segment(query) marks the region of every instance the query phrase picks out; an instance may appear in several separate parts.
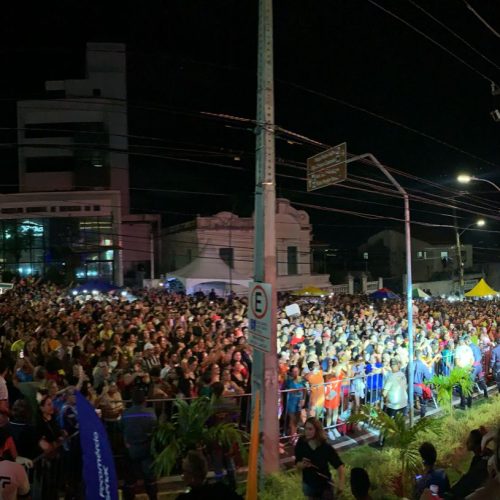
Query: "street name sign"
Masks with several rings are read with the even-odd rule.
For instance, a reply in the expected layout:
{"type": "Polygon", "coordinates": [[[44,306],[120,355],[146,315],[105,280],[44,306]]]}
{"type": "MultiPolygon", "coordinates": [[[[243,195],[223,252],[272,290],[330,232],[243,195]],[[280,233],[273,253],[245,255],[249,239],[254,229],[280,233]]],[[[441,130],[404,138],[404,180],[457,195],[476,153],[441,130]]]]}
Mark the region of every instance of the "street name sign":
{"type": "Polygon", "coordinates": [[[307,159],[307,190],[311,191],[344,181],[347,176],[347,167],[346,160],[347,152],[346,143],[342,143],[307,159]]]}

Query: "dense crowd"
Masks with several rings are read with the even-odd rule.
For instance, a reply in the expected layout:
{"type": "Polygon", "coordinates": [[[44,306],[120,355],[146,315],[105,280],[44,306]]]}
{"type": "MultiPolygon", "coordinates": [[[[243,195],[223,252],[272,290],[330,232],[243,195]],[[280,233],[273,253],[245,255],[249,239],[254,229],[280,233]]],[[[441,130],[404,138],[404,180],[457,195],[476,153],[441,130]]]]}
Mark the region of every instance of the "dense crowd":
{"type": "MultiPolygon", "coordinates": [[[[217,394],[237,399],[251,391],[252,347],[248,344],[247,299],[233,296],[223,299],[214,294],[189,296],[169,293],[161,289],[137,292],[133,300],[119,292],[105,295],[92,291],[80,295],[27,278],[0,297],[0,337],[2,356],[0,360],[0,424],[13,438],[12,453],[32,459],[43,452],[48,453],[66,436],[70,436],[76,431],[75,404],[70,392],[61,392],[65,387],[74,386],[91,402],[109,429],[118,423],[134,392],[140,389],[148,399],[192,398],[217,394]]],[[[280,410],[283,434],[295,438],[299,424],[307,416],[317,416],[328,429],[330,439],[338,438],[340,422],[363,402],[376,403],[384,399],[388,408],[396,411],[408,405],[399,400],[409,361],[406,304],[401,301],[370,301],[368,297],[340,296],[305,300],[282,295],[279,300],[277,370],[281,389],[280,410]],[[286,317],[285,306],[294,302],[300,306],[300,315],[286,317]],[[387,388],[389,379],[395,388],[387,388]]],[[[484,380],[491,376],[500,385],[500,314],[496,300],[452,302],[437,299],[417,302],[414,308],[415,342],[415,383],[416,405],[424,416],[428,392],[427,383],[433,374],[449,374],[453,366],[466,367],[487,396],[484,380]]],[[[240,412],[245,413],[245,403],[240,403],[240,412]]],[[[470,400],[463,398],[462,405],[470,404],[470,400]]]]}

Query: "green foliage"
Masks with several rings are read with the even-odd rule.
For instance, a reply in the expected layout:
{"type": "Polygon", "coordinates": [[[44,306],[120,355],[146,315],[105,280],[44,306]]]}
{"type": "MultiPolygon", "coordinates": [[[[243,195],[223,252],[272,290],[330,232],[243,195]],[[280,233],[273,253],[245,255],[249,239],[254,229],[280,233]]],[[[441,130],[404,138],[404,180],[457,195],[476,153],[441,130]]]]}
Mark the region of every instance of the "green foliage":
{"type": "Polygon", "coordinates": [[[439,375],[435,375],[430,381],[436,390],[438,402],[443,409],[452,412],[453,408],[452,400],[453,396],[453,391],[455,387],[460,387],[466,397],[473,393],[474,383],[469,369],[459,367],[455,367],[451,371],[449,376],[439,375]]]}
{"type": "Polygon", "coordinates": [[[153,435],[152,448],[155,459],[155,470],[160,476],[170,475],[189,450],[199,450],[204,451],[216,445],[228,450],[236,444],[242,456],[246,458],[246,447],[247,435],[233,424],[227,423],[221,423],[209,426],[206,424],[214,415],[214,409],[209,399],[200,397],[193,400],[189,403],[181,399],[177,399],[174,403],[175,411],[171,421],[159,424],[153,435]]]}
{"type": "Polygon", "coordinates": [[[274,474],[267,477],[266,476],[264,490],[259,495],[259,500],[303,500],[304,496],[302,492],[302,483],[301,474],[294,470],[282,473],[274,474]]]}
{"type": "Polygon", "coordinates": [[[407,484],[410,483],[413,476],[418,469],[421,463],[420,456],[418,452],[419,440],[419,436],[433,434],[439,436],[441,427],[441,423],[438,419],[427,418],[421,419],[411,428],[402,414],[398,414],[393,418],[389,417],[385,412],[371,405],[362,405],[358,413],[354,414],[350,417],[349,421],[355,424],[361,423],[365,423],[381,432],[385,437],[385,443],[393,448],[397,450],[400,466],[400,472],[401,482],[400,486],[402,495],[407,489],[407,484]]]}

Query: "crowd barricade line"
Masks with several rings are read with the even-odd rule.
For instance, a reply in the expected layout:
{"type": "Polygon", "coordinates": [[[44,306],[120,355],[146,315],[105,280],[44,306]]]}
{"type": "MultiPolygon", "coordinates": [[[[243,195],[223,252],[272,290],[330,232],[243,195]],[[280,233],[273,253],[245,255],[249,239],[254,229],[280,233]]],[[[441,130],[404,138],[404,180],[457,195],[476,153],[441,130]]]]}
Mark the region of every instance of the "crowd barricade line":
{"type": "Polygon", "coordinates": [[[33,459],[33,464],[32,468],[27,470],[31,486],[31,498],[34,500],[58,500],[62,494],[66,498],[80,497],[83,491],[82,472],[82,458],[79,433],[77,431],[64,439],[52,452],[42,454],[33,459]]]}
{"type": "MultiPolygon", "coordinates": [[[[336,379],[313,385],[307,384],[302,388],[284,389],[279,390],[278,405],[276,416],[279,420],[280,440],[285,441],[294,437],[290,432],[290,407],[288,403],[290,397],[301,397],[300,401],[304,400],[304,404],[300,407],[299,431],[308,416],[316,416],[321,420],[326,431],[336,430],[343,435],[347,430],[347,418],[355,411],[358,404],[369,403],[383,407],[382,395],[384,378],[382,373],[359,375],[354,377],[336,379]],[[333,384],[335,403],[331,404],[333,384]],[[324,398],[315,399],[322,393],[324,398]],[[300,392],[303,396],[294,396],[300,392]]],[[[33,460],[33,467],[29,472],[33,500],[51,500],[46,491],[54,492],[54,499],[59,498],[55,495],[61,492],[73,494],[81,493],[82,486],[82,470],[79,434],[77,432],[66,438],[52,455],[41,454],[33,460]]],[[[125,460],[123,437],[119,420],[103,420],[115,458],[118,473],[120,477],[121,461],[125,460]]],[[[236,400],[240,411],[239,427],[247,432],[251,432],[251,393],[223,396],[236,400]]],[[[147,405],[154,408],[160,422],[171,420],[174,413],[174,404],[177,398],[158,398],[147,400],[147,405]]],[[[131,401],[123,400],[124,408],[131,406],[131,401]]],[[[187,402],[198,397],[184,398],[187,402]]],[[[433,397],[436,408],[438,404],[433,397]]]]}

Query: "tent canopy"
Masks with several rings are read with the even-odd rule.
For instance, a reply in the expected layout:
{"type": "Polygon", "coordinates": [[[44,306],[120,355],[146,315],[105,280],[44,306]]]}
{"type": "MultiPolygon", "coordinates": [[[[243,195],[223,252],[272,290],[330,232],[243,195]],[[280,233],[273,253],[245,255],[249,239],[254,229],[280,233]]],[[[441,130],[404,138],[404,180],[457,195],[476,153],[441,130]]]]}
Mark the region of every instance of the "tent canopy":
{"type": "Polygon", "coordinates": [[[413,288],[412,293],[412,297],[414,298],[418,298],[422,299],[429,298],[430,296],[420,288],[416,287],[417,288],[413,288]]]}
{"type": "Polygon", "coordinates": [[[483,278],[468,292],[464,296],[471,297],[483,297],[491,295],[496,295],[499,293],[493,289],[487,284],[483,278]]]}
{"type": "Polygon", "coordinates": [[[314,286],[307,286],[299,290],[292,292],[292,295],[299,296],[319,296],[328,295],[330,292],[327,291],[314,286]]]}
{"type": "Polygon", "coordinates": [[[239,285],[248,288],[250,280],[248,277],[244,276],[233,270],[220,259],[215,257],[206,257],[200,256],[184,267],[167,274],[167,280],[176,279],[182,283],[187,293],[193,293],[195,287],[207,283],[213,284],[218,283],[239,285]]]}
{"type": "Polygon", "coordinates": [[[380,288],[374,292],[369,295],[370,298],[375,299],[399,299],[400,297],[388,288],[380,288]]]}

